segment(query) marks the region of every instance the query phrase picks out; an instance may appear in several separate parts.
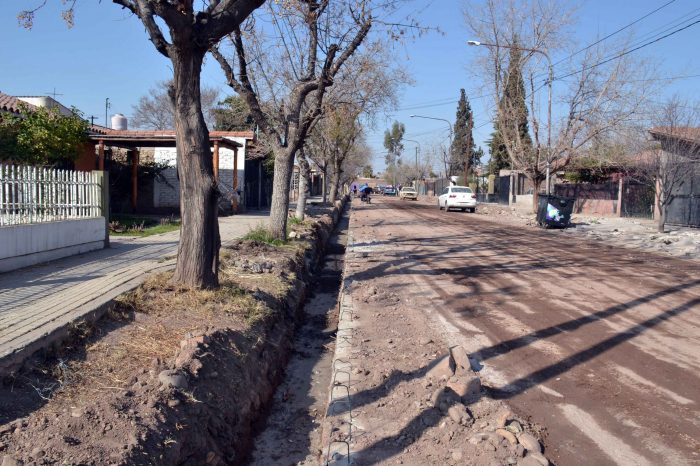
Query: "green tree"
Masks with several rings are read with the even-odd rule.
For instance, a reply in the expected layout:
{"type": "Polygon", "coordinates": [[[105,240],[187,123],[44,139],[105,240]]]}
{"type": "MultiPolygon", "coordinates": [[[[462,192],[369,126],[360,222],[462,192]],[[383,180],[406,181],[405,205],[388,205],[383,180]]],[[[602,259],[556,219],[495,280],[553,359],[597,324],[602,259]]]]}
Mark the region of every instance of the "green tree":
{"type": "Polygon", "coordinates": [[[219,102],[217,107],[212,110],[215,122],[214,129],[218,131],[243,131],[255,129],[255,123],[248,106],[243,98],[237,95],[232,95],[225,98],[223,101],[219,102]]]}
{"type": "Polygon", "coordinates": [[[368,164],[364,166],[362,170],[362,176],[365,178],[373,178],[374,174],[373,173],[373,169],[371,165],[369,164],[368,164]]]}
{"type": "Polygon", "coordinates": [[[79,156],[82,145],[86,140],[88,124],[77,110],[73,109],[73,114],[68,116],[61,114],[57,108],[49,109],[40,107],[31,110],[24,106],[21,116],[4,117],[0,122],[0,159],[36,165],[54,165],[74,160],[79,156]]]}
{"type": "MultiPolygon", "coordinates": [[[[490,142],[491,156],[495,171],[511,166],[511,155],[508,151],[507,146],[518,150],[512,155],[521,158],[528,158],[532,153],[532,140],[529,133],[529,113],[525,98],[525,87],[522,72],[522,51],[516,48],[510,48],[508,69],[502,96],[499,105],[500,117],[496,118],[495,129],[490,142]]],[[[516,37],[513,41],[513,47],[518,47],[519,42],[516,37]]]]}
{"type": "Polygon", "coordinates": [[[385,157],[387,180],[392,179],[392,184],[396,184],[396,176],[401,163],[400,157],[403,151],[404,147],[402,140],[405,133],[405,125],[397,121],[394,121],[390,130],[386,130],[384,134],[384,146],[387,150],[385,157]]]}
{"type": "Polygon", "coordinates": [[[395,166],[400,158],[402,152],[404,148],[402,141],[405,131],[405,125],[395,120],[390,130],[386,130],[384,134],[384,147],[388,150],[385,159],[387,167],[395,166]]]}
{"type": "Polygon", "coordinates": [[[501,169],[505,169],[510,168],[511,164],[507,150],[503,141],[501,133],[498,129],[498,122],[496,121],[493,125],[497,128],[491,134],[491,138],[487,142],[489,150],[490,156],[488,167],[489,174],[498,175],[501,169]]]}
{"type": "Polygon", "coordinates": [[[450,151],[450,175],[461,173],[466,171],[470,172],[474,166],[478,165],[480,160],[480,155],[477,150],[474,141],[472,132],[474,124],[473,115],[471,108],[464,89],[460,89],[460,95],[454,128],[454,138],[450,151]]]}
{"type": "MultiPolygon", "coordinates": [[[[170,60],[173,73],[172,85],[168,89],[168,95],[173,104],[177,151],[177,165],[180,182],[180,201],[181,225],[176,264],[172,282],[197,288],[218,288],[219,249],[221,245],[218,221],[218,190],[214,177],[213,162],[208,131],[202,111],[201,92],[201,71],[208,48],[239,28],[253,12],[264,4],[266,0],[213,0],[208,2],[148,0],[111,0],[115,4],[140,19],[151,43],[159,53],[170,60]]],[[[18,19],[23,26],[31,29],[36,12],[48,2],[43,1],[39,6],[19,12],[18,19]]],[[[72,26],[74,9],[79,2],[69,1],[61,16],[72,26]]]]}

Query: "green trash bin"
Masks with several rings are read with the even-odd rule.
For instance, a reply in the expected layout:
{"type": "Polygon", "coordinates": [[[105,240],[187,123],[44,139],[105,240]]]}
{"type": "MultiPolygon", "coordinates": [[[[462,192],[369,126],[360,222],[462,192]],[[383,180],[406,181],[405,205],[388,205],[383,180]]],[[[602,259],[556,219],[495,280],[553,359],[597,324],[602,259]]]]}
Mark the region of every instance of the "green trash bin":
{"type": "Polygon", "coordinates": [[[545,228],[555,227],[556,228],[564,228],[569,227],[575,199],[573,198],[568,198],[552,195],[541,194],[538,201],[537,220],[538,224],[545,228]]]}

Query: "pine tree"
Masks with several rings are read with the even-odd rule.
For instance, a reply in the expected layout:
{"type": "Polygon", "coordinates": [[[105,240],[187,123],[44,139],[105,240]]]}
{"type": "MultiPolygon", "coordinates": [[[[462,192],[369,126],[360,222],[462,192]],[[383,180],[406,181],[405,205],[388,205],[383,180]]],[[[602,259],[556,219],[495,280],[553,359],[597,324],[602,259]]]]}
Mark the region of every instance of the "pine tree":
{"type": "Polygon", "coordinates": [[[498,122],[493,122],[496,128],[487,142],[490,154],[490,158],[488,166],[489,170],[488,169],[489,174],[498,175],[501,169],[505,169],[510,168],[511,162],[500,132],[498,129],[498,122]]]}
{"type": "Polygon", "coordinates": [[[460,89],[460,97],[458,104],[454,129],[454,138],[450,151],[450,174],[463,174],[465,169],[465,162],[469,171],[478,163],[481,155],[477,152],[472,133],[473,125],[473,114],[464,89],[460,89]]]}

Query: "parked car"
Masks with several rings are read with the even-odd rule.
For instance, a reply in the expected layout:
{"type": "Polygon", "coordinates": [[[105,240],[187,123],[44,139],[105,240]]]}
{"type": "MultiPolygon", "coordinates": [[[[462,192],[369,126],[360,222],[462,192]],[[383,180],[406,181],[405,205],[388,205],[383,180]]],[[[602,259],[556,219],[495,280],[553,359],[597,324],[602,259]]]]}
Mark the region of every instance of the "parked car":
{"type": "Polygon", "coordinates": [[[417,200],[417,192],[414,187],[407,186],[403,187],[402,187],[399,193],[399,198],[402,199],[408,199],[417,200]]]}
{"type": "Polygon", "coordinates": [[[376,194],[382,194],[384,186],[382,185],[378,185],[373,188],[373,193],[376,194]]]}
{"type": "Polygon", "coordinates": [[[444,189],[438,198],[438,207],[447,211],[454,208],[458,208],[464,211],[468,210],[471,212],[475,212],[477,205],[476,195],[472,192],[471,188],[462,186],[449,186],[444,189]]]}
{"type": "Polygon", "coordinates": [[[396,189],[392,186],[386,186],[384,189],[383,195],[388,196],[395,196],[398,194],[397,193],[396,189]]]}

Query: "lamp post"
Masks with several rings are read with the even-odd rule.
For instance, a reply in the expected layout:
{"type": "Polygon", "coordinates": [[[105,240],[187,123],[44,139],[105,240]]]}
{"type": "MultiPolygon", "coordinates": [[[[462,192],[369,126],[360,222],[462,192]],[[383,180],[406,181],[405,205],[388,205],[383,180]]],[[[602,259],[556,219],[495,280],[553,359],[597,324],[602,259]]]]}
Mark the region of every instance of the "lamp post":
{"type": "Polygon", "coordinates": [[[485,43],[474,40],[471,40],[466,43],[471,46],[482,46],[498,48],[500,47],[542,54],[548,60],[548,72],[549,76],[547,81],[548,87],[548,124],[547,147],[546,170],[546,194],[550,195],[550,174],[551,150],[552,102],[553,68],[552,62],[550,57],[545,51],[538,49],[514,46],[504,45],[485,43]]]}
{"type": "MultiPolygon", "coordinates": [[[[447,123],[449,131],[449,149],[447,150],[451,149],[453,136],[453,128],[451,123],[449,120],[441,118],[422,115],[417,115],[413,114],[415,115],[410,115],[410,118],[418,118],[435,120],[442,121],[446,123],[447,123]]],[[[444,175],[448,176],[448,172],[444,175]]],[[[465,179],[465,184],[466,182],[466,177],[465,179]]]]}
{"type": "MultiPolygon", "coordinates": [[[[404,138],[405,141],[414,143],[416,144],[415,159],[416,169],[418,172],[418,160],[420,149],[420,144],[418,141],[410,139],[406,139],[404,138]]],[[[418,179],[416,176],[416,180],[418,179]]]]}

